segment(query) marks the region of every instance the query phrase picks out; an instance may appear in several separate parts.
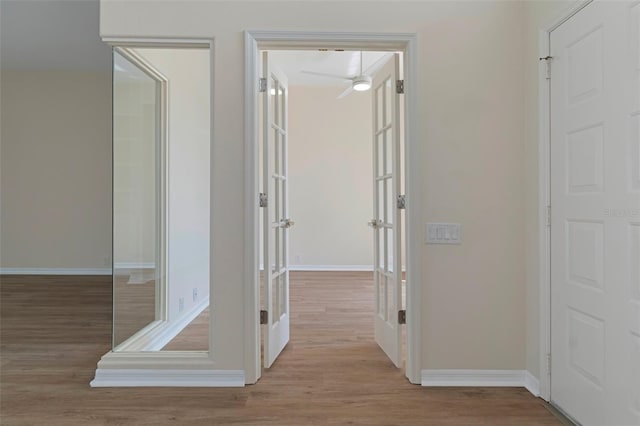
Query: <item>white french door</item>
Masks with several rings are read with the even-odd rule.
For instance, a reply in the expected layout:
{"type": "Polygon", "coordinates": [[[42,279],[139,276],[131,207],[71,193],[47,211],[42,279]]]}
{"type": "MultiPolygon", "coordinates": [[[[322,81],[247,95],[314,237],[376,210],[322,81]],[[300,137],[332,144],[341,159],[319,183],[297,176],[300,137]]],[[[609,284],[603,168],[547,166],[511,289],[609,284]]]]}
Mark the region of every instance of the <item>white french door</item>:
{"type": "Polygon", "coordinates": [[[370,223],[374,230],[374,260],[375,314],[375,340],[395,365],[400,368],[402,362],[401,341],[401,328],[398,317],[402,299],[401,227],[401,215],[397,204],[401,189],[400,174],[400,150],[399,95],[396,90],[396,83],[399,78],[399,55],[395,54],[377,72],[372,81],[373,112],[373,218],[370,223]]]}
{"type": "Polygon", "coordinates": [[[265,369],[270,367],[289,341],[290,329],[289,306],[289,268],[288,261],[289,229],[293,224],[288,215],[287,151],[288,147],[287,123],[288,91],[287,78],[275,65],[269,62],[268,52],[263,52],[263,77],[266,84],[266,89],[263,95],[263,192],[266,202],[263,211],[264,293],[267,316],[264,335],[264,353],[263,362],[265,369]]]}
{"type": "Polygon", "coordinates": [[[551,402],[583,425],[640,425],[640,156],[639,152],[640,108],[640,4],[636,2],[593,2],[551,33],[551,276],[551,402]]]}

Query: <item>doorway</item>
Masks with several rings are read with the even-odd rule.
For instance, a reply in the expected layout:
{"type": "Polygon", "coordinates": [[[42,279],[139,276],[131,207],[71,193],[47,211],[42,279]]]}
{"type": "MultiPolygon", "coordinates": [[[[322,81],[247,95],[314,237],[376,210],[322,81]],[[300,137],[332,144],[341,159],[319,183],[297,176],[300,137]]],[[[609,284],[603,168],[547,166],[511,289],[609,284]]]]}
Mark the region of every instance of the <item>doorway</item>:
{"type": "MultiPolygon", "coordinates": [[[[403,192],[400,130],[399,126],[401,93],[395,93],[395,82],[403,77],[399,72],[400,53],[348,50],[323,50],[263,51],[263,75],[268,81],[262,94],[261,173],[261,187],[266,201],[261,218],[262,252],[262,293],[261,308],[268,322],[263,327],[264,366],[268,369],[290,339],[296,341],[290,330],[294,328],[307,335],[304,341],[313,340],[313,333],[305,333],[324,321],[318,319],[304,327],[305,321],[315,313],[315,308],[304,300],[310,297],[329,314],[326,319],[336,327],[340,325],[341,301],[329,299],[314,288],[325,278],[328,290],[339,280],[344,288],[354,285],[352,303],[354,314],[357,306],[375,295],[364,330],[353,329],[355,334],[366,335],[373,334],[369,326],[375,323],[374,339],[397,367],[402,365],[402,325],[398,320],[398,312],[405,309],[402,299],[402,226],[403,210],[397,207],[396,198],[403,192]],[[297,312],[301,322],[294,327],[290,319],[291,312],[297,312]],[[365,294],[359,286],[363,281],[371,283],[365,294]],[[292,307],[291,299],[300,301],[300,306],[292,307]],[[312,275],[289,271],[315,271],[312,275]],[[356,86],[371,81],[370,88],[356,86]]],[[[345,312],[342,324],[347,327],[355,323],[345,312]]]]}
{"type": "MultiPolygon", "coordinates": [[[[258,63],[261,59],[258,50],[311,49],[317,50],[320,46],[313,43],[309,37],[316,37],[315,43],[320,44],[328,49],[345,50],[351,49],[356,50],[402,51],[405,55],[403,64],[406,70],[415,66],[410,59],[414,47],[411,36],[384,37],[380,35],[369,35],[370,39],[356,37],[358,41],[339,35],[280,34],[272,33],[247,33],[247,59],[251,58],[247,65],[247,78],[248,90],[256,89],[255,93],[248,93],[247,157],[247,172],[252,175],[248,180],[248,186],[256,190],[253,194],[259,193],[258,178],[258,108],[259,102],[258,93],[260,78],[258,63]]],[[[248,347],[246,362],[247,383],[254,383],[260,376],[260,332],[257,320],[257,312],[259,308],[259,278],[258,274],[259,254],[259,245],[258,203],[260,199],[256,196],[247,206],[255,206],[248,212],[248,221],[253,232],[249,237],[252,249],[247,258],[252,261],[247,267],[254,270],[246,270],[248,290],[246,302],[248,319],[253,316],[256,320],[247,323],[248,347]],[[250,312],[255,307],[254,313],[250,312]]],[[[419,357],[416,345],[419,328],[419,303],[415,297],[419,292],[419,278],[412,284],[410,276],[417,276],[418,262],[412,263],[414,239],[407,235],[407,301],[406,310],[408,319],[407,324],[407,350],[406,375],[412,383],[419,383],[419,368],[416,368],[419,357]]],[[[404,105],[407,112],[401,124],[407,139],[405,158],[409,158],[411,129],[409,125],[413,113],[411,97],[404,97],[404,105]]],[[[412,183],[412,166],[407,162],[405,177],[407,184],[406,197],[411,200],[410,190],[412,183]]],[[[384,313],[395,322],[398,318],[398,313],[389,310],[384,313]]],[[[411,222],[412,212],[410,207],[407,212],[407,228],[414,226],[411,222]]],[[[284,217],[277,219],[278,224],[291,218],[284,217]]],[[[280,90],[277,81],[273,87],[277,94],[280,90]]],[[[287,290],[277,290],[278,295],[288,294],[287,290]]],[[[389,270],[397,272],[401,269],[391,266],[389,270]]],[[[407,73],[407,86],[412,81],[407,73]]],[[[376,221],[374,227],[382,224],[376,221]]],[[[385,262],[390,263],[388,257],[385,262]]],[[[279,313],[282,318],[283,311],[279,313]]]]}

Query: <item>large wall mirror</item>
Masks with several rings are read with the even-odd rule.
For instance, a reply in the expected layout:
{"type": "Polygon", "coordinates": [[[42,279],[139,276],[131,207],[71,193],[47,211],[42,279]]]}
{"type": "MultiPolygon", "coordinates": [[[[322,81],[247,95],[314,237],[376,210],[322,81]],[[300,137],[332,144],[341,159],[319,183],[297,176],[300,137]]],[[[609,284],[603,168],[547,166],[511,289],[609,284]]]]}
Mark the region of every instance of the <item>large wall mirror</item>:
{"type": "Polygon", "coordinates": [[[210,156],[210,49],[196,48],[132,48],[116,47],[113,53],[113,350],[142,352],[163,350],[204,351],[209,350],[210,156]]]}

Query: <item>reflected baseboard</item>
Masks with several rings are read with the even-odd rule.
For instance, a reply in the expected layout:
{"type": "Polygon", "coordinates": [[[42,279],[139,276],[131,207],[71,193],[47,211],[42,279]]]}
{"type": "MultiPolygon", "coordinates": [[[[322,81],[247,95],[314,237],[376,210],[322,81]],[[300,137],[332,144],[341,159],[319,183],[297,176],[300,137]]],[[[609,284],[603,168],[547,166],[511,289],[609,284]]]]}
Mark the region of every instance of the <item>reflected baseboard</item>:
{"type": "Polygon", "coordinates": [[[154,321],[114,348],[114,352],[146,352],[159,351],[171,341],[209,306],[209,297],[207,296],[176,320],[172,321],[154,321]]]}
{"type": "Polygon", "coordinates": [[[113,266],[114,270],[130,270],[151,269],[155,269],[156,266],[154,262],[116,262],[113,266]]]}
{"type": "Polygon", "coordinates": [[[155,263],[151,262],[143,263],[127,263],[119,262],[114,264],[113,271],[114,269],[114,275],[122,276],[123,275],[128,275],[129,277],[127,284],[143,284],[158,279],[156,275],[157,272],[155,267],[155,263]]]}

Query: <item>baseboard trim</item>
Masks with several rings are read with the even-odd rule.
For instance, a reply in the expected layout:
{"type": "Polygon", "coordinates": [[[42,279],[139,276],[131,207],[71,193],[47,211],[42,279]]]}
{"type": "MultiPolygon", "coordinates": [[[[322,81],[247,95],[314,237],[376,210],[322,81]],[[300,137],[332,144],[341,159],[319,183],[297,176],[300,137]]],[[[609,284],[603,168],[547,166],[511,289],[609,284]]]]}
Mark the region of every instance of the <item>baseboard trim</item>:
{"type": "Polygon", "coordinates": [[[373,265],[289,265],[289,270],[292,271],[373,271],[373,265]]]}
{"type": "Polygon", "coordinates": [[[532,394],[537,397],[540,397],[540,387],[539,380],[528,371],[524,371],[524,387],[532,394]]]}
{"type": "Polygon", "coordinates": [[[426,386],[440,387],[447,386],[486,387],[524,387],[535,396],[539,397],[539,383],[537,378],[527,371],[523,370],[468,370],[430,369],[421,371],[422,380],[421,385],[426,386]]]}
{"type": "Polygon", "coordinates": [[[176,321],[163,321],[154,323],[149,326],[144,328],[117,347],[117,351],[140,352],[160,351],[165,346],[172,340],[187,326],[205,310],[209,305],[209,296],[203,299],[188,312],[176,321]]]}
{"type": "Polygon", "coordinates": [[[134,270],[141,269],[155,269],[155,263],[153,262],[140,263],[126,262],[120,262],[114,264],[114,269],[134,270]]]}
{"type": "Polygon", "coordinates": [[[209,296],[204,298],[187,313],[177,320],[177,321],[169,323],[169,326],[163,329],[157,337],[157,344],[155,347],[145,350],[151,351],[160,350],[181,332],[186,327],[202,313],[210,304],[209,296]]]}
{"type": "MultiPolygon", "coordinates": [[[[112,268],[0,268],[0,275],[112,275],[112,268]]],[[[151,269],[155,268],[155,263],[118,263],[114,265],[115,269],[126,270],[151,269]]]]}
{"type": "Polygon", "coordinates": [[[0,268],[0,275],[112,275],[112,268],[0,268]]]}
{"type": "Polygon", "coordinates": [[[245,375],[243,370],[180,370],[170,369],[103,369],[97,368],[94,380],[90,382],[91,387],[241,387],[245,386],[245,375]]]}

